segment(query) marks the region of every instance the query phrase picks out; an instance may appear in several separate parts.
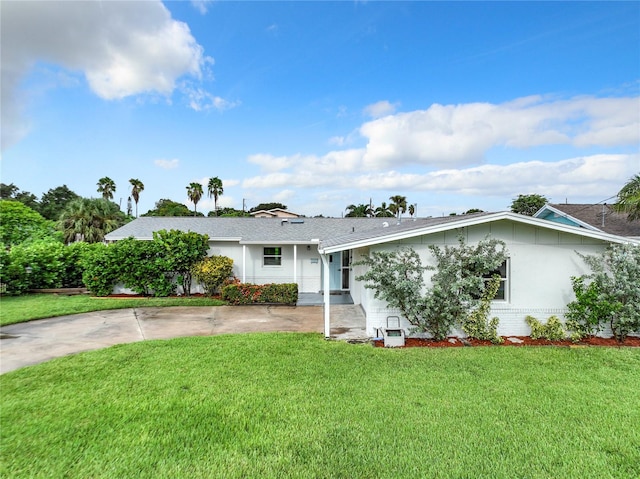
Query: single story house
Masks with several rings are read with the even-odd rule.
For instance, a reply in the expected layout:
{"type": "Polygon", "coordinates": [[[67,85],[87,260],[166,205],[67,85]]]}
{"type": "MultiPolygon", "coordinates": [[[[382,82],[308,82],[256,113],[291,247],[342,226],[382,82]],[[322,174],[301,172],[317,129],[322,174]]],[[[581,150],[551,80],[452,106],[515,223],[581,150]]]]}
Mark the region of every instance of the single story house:
{"type": "Polygon", "coordinates": [[[250,213],[250,216],[257,218],[299,218],[301,215],[279,208],[276,208],[268,210],[260,210],[250,213]]]}
{"type": "MultiPolygon", "coordinates": [[[[115,241],[132,236],[142,240],[150,240],[154,231],[175,229],[206,234],[210,237],[209,254],[229,256],[234,262],[234,273],[241,281],[255,283],[296,282],[300,292],[324,292],[325,336],[330,337],[330,293],[336,291],[349,292],[355,304],[360,304],[366,316],[366,332],[373,337],[377,328],[386,326],[387,317],[398,314],[381,301],[374,298],[374,292],[355,279],[363,272],[363,267],[353,264],[364,255],[373,251],[410,247],[419,253],[424,264],[434,264],[428,245],[456,244],[461,233],[470,244],[489,236],[505,241],[510,256],[501,269],[503,280],[501,297],[493,301],[491,314],[500,318],[499,335],[528,335],[530,331],[524,320],[528,314],[544,321],[551,315],[562,316],[566,310],[566,304],[574,299],[570,278],[587,273],[587,267],[576,253],[595,254],[602,252],[609,244],[624,243],[640,244],[640,240],[590,229],[507,212],[499,212],[430,218],[404,219],[400,222],[393,218],[261,218],[141,217],[107,235],[106,241],[115,241]]],[[[402,327],[409,330],[410,325],[404,321],[402,327]]]]}

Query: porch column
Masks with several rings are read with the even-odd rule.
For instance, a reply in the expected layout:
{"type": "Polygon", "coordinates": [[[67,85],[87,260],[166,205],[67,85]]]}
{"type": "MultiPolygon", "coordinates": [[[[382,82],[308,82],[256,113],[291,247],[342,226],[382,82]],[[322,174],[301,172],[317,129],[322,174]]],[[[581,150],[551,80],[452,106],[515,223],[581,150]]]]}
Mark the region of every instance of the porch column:
{"type": "Polygon", "coordinates": [[[323,310],[324,314],[324,333],[325,339],[330,339],[330,277],[329,262],[325,254],[321,254],[323,265],[323,294],[324,306],[323,310]]]}
{"type": "Polygon", "coordinates": [[[243,245],[242,250],[242,283],[246,283],[246,245],[243,245]]]}
{"type": "Polygon", "coordinates": [[[297,283],[297,244],[294,244],[293,247],[293,283],[297,283]]]}

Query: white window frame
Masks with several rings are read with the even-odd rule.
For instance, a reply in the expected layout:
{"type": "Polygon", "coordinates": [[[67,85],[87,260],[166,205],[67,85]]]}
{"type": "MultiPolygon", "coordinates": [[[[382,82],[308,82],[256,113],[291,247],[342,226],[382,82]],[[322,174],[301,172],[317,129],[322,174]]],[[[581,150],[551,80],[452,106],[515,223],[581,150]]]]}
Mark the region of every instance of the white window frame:
{"type": "Polygon", "coordinates": [[[499,274],[501,278],[501,283],[500,288],[496,294],[496,296],[491,301],[509,303],[510,293],[510,280],[509,282],[510,274],[510,258],[507,258],[500,266],[499,268],[483,276],[486,283],[488,282],[495,273],[499,274]],[[503,298],[496,297],[502,291],[503,293],[503,298]],[[504,276],[502,273],[501,269],[504,269],[504,276]]]}
{"type": "Polygon", "coordinates": [[[281,246],[264,246],[263,249],[263,267],[275,268],[282,267],[282,262],[283,252],[281,246]],[[278,260],[277,264],[267,264],[267,258],[271,259],[278,260]],[[267,250],[274,250],[273,253],[268,253],[267,250]]]}

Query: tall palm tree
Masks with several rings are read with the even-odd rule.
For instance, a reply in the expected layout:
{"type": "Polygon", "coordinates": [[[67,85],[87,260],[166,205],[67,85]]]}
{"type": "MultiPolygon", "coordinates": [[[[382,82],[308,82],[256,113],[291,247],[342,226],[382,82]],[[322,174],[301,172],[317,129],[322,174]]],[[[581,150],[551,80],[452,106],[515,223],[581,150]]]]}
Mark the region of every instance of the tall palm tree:
{"type": "Polygon", "coordinates": [[[412,219],[415,213],[415,204],[410,204],[408,207],[408,211],[411,217],[412,219]]]}
{"type": "Polygon", "coordinates": [[[58,229],[62,230],[65,243],[80,241],[89,243],[102,242],[106,234],[118,228],[124,224],[125,220],[124,215],[120,210],[117,204],[105,199],[100,199],[78,198],[68,203],[63,211],[57,224],[58,229]]]}
{"type": "Polygon", "coordinates": [[[344,216],[349,217],[368,217],[372,216],[372,212],[370,206],[365,204],[360,204],[358,205],[352,204],[348,206],[345,210],[349,212],[344,216]]]}
{"type": "Polygon", "coordinates": [[[194,203],[194,216],[196,216],[197,208],[197,204],[203,195],[203,188],[201,184],[197,182],[192,182],[186,187],[187,191],[188,198],[194,203]]]}
{"type": "Polygon", "coordinates": [[[394,212],[397,218],[400,219],[401,214],[407,212],[407,200],[405,196],[398,195],[394,195],[389,198],[391,202],[390,209],[393,213],[394,212]]]}
{"type": "Polygon", "coordinates": [[[108,177],[104,177],[99,179],[97,186],[98,186],[97,191],[102,194],[103,199],[108,200],[113,199],[113,194],[116,190],[116,186],[114,181],[108,177]]]}
{"type": "Polygon", "coordinates": [[[218,199],[224,192],[223,188],[223,184],[221,180],[217,177],[209,178],[208,187],[208,195],[210,199],[213,195],[214,201],[214,205],[215,215],[218,216],[217,203],[218,199]]]}
{"type": "Polygon", "coordinates": [[[394,213],[390,210],[386,203],[387,202],[382,202],[380,207],[375,208],[375,216],[378,217],[394,217],[394,213]]]}
{"type": "Polygon", "coordinates": [[[144,189],[144,185],[140,180],[136,179],[130,179],[129,181],[132,187],[131,194],[131,195],[135,202],[136,208],[136,219],[138,216],[138,207],[139,195],[144,189]]]}
{"type": "Polygon", "coordinates": [[[627,220],[632,221],[640,219],[640,174],[637,174],[629,180],[618,193],[618,200],[613,206],[614,210],[623,213],[627,213],[627,220]]]}

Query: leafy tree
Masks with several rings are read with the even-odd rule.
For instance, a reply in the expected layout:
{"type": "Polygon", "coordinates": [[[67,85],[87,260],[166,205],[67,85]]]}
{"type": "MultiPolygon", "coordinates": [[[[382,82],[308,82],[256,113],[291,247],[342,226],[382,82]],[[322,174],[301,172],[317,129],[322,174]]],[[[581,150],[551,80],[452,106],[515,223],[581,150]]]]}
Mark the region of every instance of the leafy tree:
{"type": "Polygon", "coordinates": [[[71,243],[77,241],[83,241],[89,243],[102,242],[106,234],[118,228],[124,224],[126,220],[125,216],[116,204],[110,201],[103,199],[95,199],[79,198],[68,203],[66,207],[63,211],[58,222],[58,227],[63,233],[65,243],[71,243]]]}
{"type": "Polygon", "coordinates": [[[19,192],[19,188],[12,183],[8,184],[0,183],[0,199],[15,199],[15,195],[19,192]]]}
{"type": "Polygon", "coordinates": [[[184,294],[190,295],[192,280],[192,269],[195,264],[203,259],[207,256],[208,248],[208,236],[199,234],[194,232],[184,232],[176,230],[161,230],[153,233],[154,242],[157,242],[161,247],[167,260],[167,269],[178,276],[178,282],[182,286],[184,294]]]}
{"type": "Polygon", "coordinates": [[[136,179],[130,179],[129,181],[132,187],[131,192],[131,196],[135,202],[136,208],[136,217],[138,217],[138,205],[139,197],[140,193],[144,190],[144,184],[140,180],[136,179]]]}
{"type": "Polygon", "coordinates": [[[9,252],[2,269],[2,280],[7,286],[7,291],[14,294],[19,294],[29,289],[57,288],[62,286],[62,279],[64,272],[64,263],[63,259],[64,245],[52,238],[46,238],[14,245],[9,252]]]}
{"type": "Polygon", "coordinates": [[[197,204],[200,200],[203,194],[203,189],[201,184],[196,182],[192,182],[186,187],[187,191],[187,195],[189,199],[193,202],[194,206],[194,216],[196,215],[197,209],[197,204]]]}
{"type": "Polygon", "coordinates": [[[208,185],[207,189],[209,198],[214,197],[214,208],[215,216],[217,216],[218,209],[217,208],[217,204],[218,198],[224,193],[223,187],[223,183],[218,177],[214,177],[209,179],[208,185]]]}
{"type": "Polygon", "coordinates": [[[640,174],[637,174],[629,180],[618,193],[618,198],[616,202],[613,206],[614,210],[621,213],[627,213],[627,217],[629,221],[640,220],[640,174]]]}
{"type": "Polygon", "coordinates": [[[621,342],[631,333],[640,333],[640,246],[630,244],[610,246],[601,256],[580,255],[592,272],[577,278],[572,278],[576,300],[569,303],[567,317],[569,321],[567,327],[574,332],[573,337],[584,335],[592,331],[601,329],[602,325],[608,323],[616,339],[621,342]]]}
{"type": "Polygon", "coordinates": [[[394,213],[390,210],[386,203],[387,202],[382,202],[380,207],[377,207],[374,212],[374,216],[377,217],[395,217],[394,213]]]}
{"type": "Polygon", "coordinates": [[[207,216],[210,217],[216,216],[225,217],[247,217],[251,216],[247,213],[230,207],[223,208],[219,208],[216,212],[210,211],[207,216]]]}
{"type": "Polygon", "coordinates": [[[362,204],[356,205],[352,204],[348,206],[345,210],[349,212],[344,216],[349,217],[368,217],[373,216],[373,212],[371,209],[370,205],[366,204],[362,204]]]}
{"type": "Polygon", "coordinates": [[[507,258],[506,244],[500,240],[487,238],[481,241],[476,246],[467,245],[461,235],[458,245],[441,247],[434,245],[428,246],[436,261],[436,266],[423,266],[417,253],[412,248],[404,248],[394,251],[372,252],[356,264],[368,266],[367,272],[355,279],[365,282],[365,288],[374,289],[376,298],[386,301],[391,308],[399,309],[402,315],[419,331],[429,332],[435,339],[444,339],[455,324],[461,325],[473,309],[477,308],[486,286],[483,276],[497,269],[507,258]],[[424,273],[428,270],[436,270],[431,279],[431,287],[423,295],[424,283],[424,273]]]}
{"type": "Polygon", "coordinates": [[[63,185],[49,190],[43,194],[40,201],[40,205],[38,210],[43,217],[53,221],[57,221],[65,207],[71,201],[79,198],[79,196],[65,185],[63,185]]]}
{"type": "Polygon", "coordinates": [[[104,177],[99,179],[97,186],[98,186],[97,191],[102,194],[103,199],[108,200],[113,199],[113,194],[116,190],[116,186],[114,181],[108,177],[104,177]]]}
{"type": "Polygon", "coordinates": [[[529,216],[532,216],[549,201],[545,196],[537,194],[524,195],[520,194],[517,198],[512,201],[511,207],[511,211],[517,213],[529,216]]]}
{"type": "Polygon", "coordinates": [[[394,195],[389,198],[391,202],[389,209],[395,214],[398,219],[400,219],[402,213],[405,213],[407,210],[407,200],[405,196],[398,195],[394,195]]]}
{"type": "Polygon", "coordinates": [[[249,213],[253,213],[253,212],[265,210],[266,211],[274,209],[278,209],[287,210],[287,206],[281,203],[273,202],[271,203],[261,203],[254,207],[249,210],[249,213]]]}
{"type": "Polygon", "coordinates": [[[29,240],[40,239],[47,237],[56,237],[54,224],[44,218],[37,212],[20,202],[13,200],[0,200],[0,242],[7,246],[11,246],[22,243],[29,240]]]}
{"type": "MultiPolygon", "coordinates": [[[[185,205],[168,199],[162,199],[155,203],[155,209],[151,210],[141,216],[155,216],[172,217],[193,216],[193,212],[185,205]]],[[[202,213],[198,213],[197,216],[203,216],[202,213]]]]}
{"type": "Polygon", "coordinates": [[[212,296],[220,287],[224,282],[232,276],[233,266],[233,260],[225,256],[212,256],[205,258],[194,265],[192,271],[194,278],[202,284],[207,295],[212,296]]]}
{"type": "Polygon", "coordinates": [[[480,213],[484,211],[481,209],[476,208],[472,208],[463,213],[466,214],[480,213]]]}

